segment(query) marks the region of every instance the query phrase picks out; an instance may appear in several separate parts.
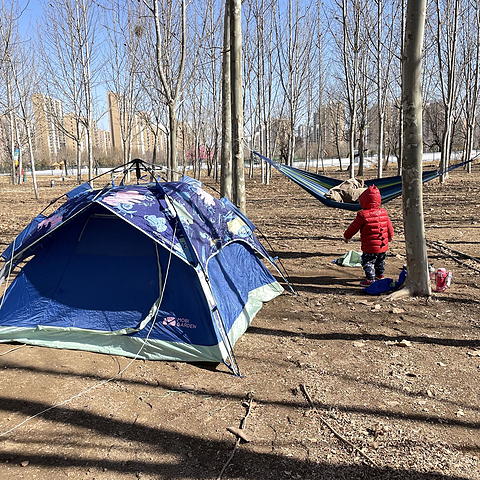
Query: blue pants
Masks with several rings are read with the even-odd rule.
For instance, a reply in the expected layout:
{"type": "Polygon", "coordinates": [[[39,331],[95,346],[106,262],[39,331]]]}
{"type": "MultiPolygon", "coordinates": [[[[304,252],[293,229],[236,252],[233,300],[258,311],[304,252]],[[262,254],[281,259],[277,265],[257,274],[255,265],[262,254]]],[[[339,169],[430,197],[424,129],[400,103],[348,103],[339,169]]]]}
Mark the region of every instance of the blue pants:
{"type": "Polygon", "coordinates": [[[362,255],[362,266],[365,272],[366,278],[373,281],[375,276],[380,277],[384,273],[385,269],[385,262],[386,254],[385,252],[376,254],[372,253],[367,253],[363,252],[362,255]]]}

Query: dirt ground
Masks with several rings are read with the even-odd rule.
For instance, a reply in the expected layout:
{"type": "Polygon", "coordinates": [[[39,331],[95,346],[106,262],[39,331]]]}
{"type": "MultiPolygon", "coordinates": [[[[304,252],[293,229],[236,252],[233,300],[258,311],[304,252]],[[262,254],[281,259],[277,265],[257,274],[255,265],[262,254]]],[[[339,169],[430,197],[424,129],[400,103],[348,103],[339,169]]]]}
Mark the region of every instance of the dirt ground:
{"type": "MultiPolygon", "coordinates": [[[[176,479],[286,480],[359,479],[480,479],[480,288],[480,264],[466,257],[455,258],[430,247],[429,262],[453,272],[453,284],[443,293],[433,293],[430,299],[412,298],[390,302],[383,296],[368,296],[359,285],[363,270],[338,266],[332,262],[350,249],[361,251],[358,236],[346,246],[341,235],[356,213],[326,207],[276,172],[270,186],[261,185],[259,178],[247,181],[248,215],[269,241],[269,248],[280,259],[297,294],[286,292],[264,306],[234,349],[243,377],[234,377],[224,365],[136,361],[121,357],[0,343],[0,479],[87,479],[91,480],[176,479]],[[250,441],[236,444],[236,437],[226,428],[242,426],[250,441]]],[[[444,187],[435,180],[424,185],[424,203],[427,238],[472,257],[480,257],[478,210],[480,206],[480,172],[477,164],[472,175],[455,169],[444,187]]],[[[39,179],[41,201],[35,201],[31,184],[13,187],[3,178],[0,187],[0,247],[1,251],[43,206],[72,187],[68,180],[50,187],[50,178],[39,179]]],[[[396,279],[406,259],[400,198],[387,204],[396,233],[386,263],[386,275],[396,279]]]]}

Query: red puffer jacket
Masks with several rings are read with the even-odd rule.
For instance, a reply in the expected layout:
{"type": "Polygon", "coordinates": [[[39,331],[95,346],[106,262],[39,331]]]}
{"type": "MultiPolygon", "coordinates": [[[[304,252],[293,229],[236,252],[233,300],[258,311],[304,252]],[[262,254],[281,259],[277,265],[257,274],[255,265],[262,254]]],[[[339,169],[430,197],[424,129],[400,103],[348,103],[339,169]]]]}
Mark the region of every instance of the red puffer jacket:
{"type": "Polygon", "coordinates": [[[381,194],[377,187],[372,185],[358,198],[363,210],[358,212],[355,219],[344,233],[344,237],[348,240],[360,230],[362,251],[366,253],[380,253],[388,251],[388,243],[393,239],[393,227],[386,210],[381,207],[381,194]]]}

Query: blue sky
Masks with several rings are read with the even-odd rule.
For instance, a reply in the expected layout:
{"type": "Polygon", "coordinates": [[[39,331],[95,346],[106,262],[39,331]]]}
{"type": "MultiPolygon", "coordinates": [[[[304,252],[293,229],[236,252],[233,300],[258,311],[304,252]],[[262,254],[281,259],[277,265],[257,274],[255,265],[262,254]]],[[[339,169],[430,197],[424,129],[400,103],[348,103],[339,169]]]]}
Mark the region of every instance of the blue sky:
{"type": "Polygon", "coordinates": [[[27,6],[27,2],[23,3],[26,7],[21,19],[20,26],[23,34],[27,33],[30,27],[35,27],[37,19],[41,16],[42,11],[42,7],[39,0],[30,0],[27,6]]]}

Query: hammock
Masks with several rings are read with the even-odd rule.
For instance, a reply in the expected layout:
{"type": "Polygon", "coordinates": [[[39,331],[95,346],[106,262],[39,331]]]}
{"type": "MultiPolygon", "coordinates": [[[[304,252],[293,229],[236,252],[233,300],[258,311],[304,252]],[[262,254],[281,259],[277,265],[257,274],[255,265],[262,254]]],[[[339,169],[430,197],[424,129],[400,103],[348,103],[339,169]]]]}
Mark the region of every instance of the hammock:
{"type": "MultiPolygon", "coordinates": [[[[267,162],[296,183],[328,207],[344,209],[345,210],[358,211],[362,209],[360,203],[349,203],[339,202],[326,197],[325,194],[332,188],[341,184],[345,180],[337,179],[317,174],[276,162],[256,152],[252,152],[267,162]]],[[[402,176],[396,176],[367,180],[364,182],[365,186],[374,185],[380,190],[382,200],[382,204],[401,196],[402,192],[402,176]]],[[[422,183],[435,179],[443,173],[437,170],[422,172],[422,183]]],[[[446,172],[461,166],[473,160],[474,159],[450,166],[446,172]]]]}

